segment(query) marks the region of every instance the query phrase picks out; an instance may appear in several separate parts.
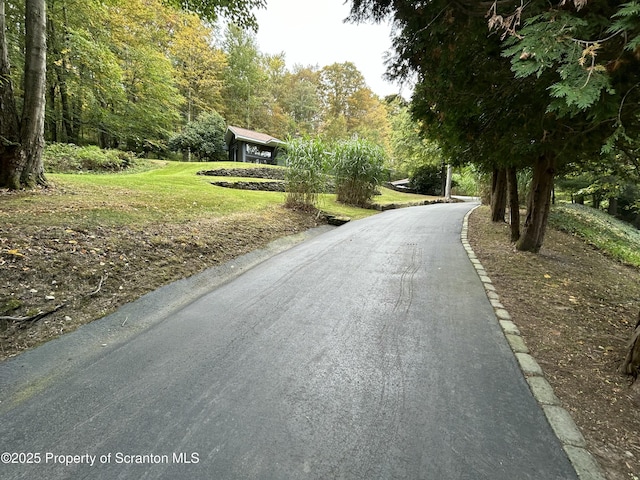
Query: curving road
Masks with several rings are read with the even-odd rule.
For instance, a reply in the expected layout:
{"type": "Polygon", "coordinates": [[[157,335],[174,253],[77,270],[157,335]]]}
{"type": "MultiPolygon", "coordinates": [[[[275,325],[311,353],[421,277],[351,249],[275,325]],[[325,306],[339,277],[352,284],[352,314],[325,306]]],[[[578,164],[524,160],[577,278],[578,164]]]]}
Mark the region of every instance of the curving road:
{"type": "MultiPolygon", "coordinates": [[[[30,454],[31,464],[0,463],[0,478],[95,479],[406,479],[533,480],[578,479],[531,393],[502,334],[482,286],[459,240],[462,221],[471,204],[451,204],[393,210],[334,229],[273,257],[189,303],[174,309],[162,303],[171,295],[156,295],[151,306],[129,308],[125,321],[121,312],[0,365],[0,451],[30,454]]],[[[15,454],[9,461],[29,461],[28,456],[15,454]]]]}

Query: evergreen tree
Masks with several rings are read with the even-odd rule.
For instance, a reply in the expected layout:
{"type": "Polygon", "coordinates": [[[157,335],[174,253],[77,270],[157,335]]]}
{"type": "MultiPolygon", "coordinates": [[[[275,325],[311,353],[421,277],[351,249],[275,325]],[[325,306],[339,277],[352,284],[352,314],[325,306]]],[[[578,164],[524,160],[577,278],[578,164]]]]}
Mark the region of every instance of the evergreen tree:
{"type": "MultiPolygon", "coordinates": [[[[394,42],[395,56],[391,61],[389,75],[397,78],[418,77],[412,104],[413,114],[421,120],[429,136],[437,139],[445,154],[454,161],[475,163],[487,170],[518,167],[533,170],[525,231],[516,246],[521,250],[538,251],[543,242],[553,180],[558,168],[582,154],[597,155],[604,142],[621,136],[614,113],[624,110],[624,97],[630,102],[638,94],[637,61],[629,56],[637,47],[637,14],[631,13],[633,1],[621,7],[604,2],[582,0],[552,8],[545,1],[534,1],[521,8],[521,2],[498,2],[501,8],[512,15],[501,16],[485,2],[435,0],[420,4],[403,0],[352,0],[351,20],[394,18],[397,33],[394,42]],[[598,37],[598,32],[630,39],[626,44],[612,49],[622,55],[623,64],[616,66],[608,63],[600,67],[593,61],[598,42],[575,39],[598,37]],[[488,33],[487,13],[491,13],[489,25],[501,28],[504,35],[488,33]],[[628,24],[619,23],[616,18],[625,19],[628,24]],[[516,32],[520,21],[525,26],[516,32]]],[[[636,112],[622,119],[627,132],[639,123],[636,112]]]]}

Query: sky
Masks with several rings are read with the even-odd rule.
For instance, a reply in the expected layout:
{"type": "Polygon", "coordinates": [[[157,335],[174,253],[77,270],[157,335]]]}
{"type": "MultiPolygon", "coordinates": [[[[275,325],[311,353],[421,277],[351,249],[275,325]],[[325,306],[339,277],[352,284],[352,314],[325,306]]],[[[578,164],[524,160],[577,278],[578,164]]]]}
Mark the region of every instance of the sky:
{"type": "Polygon", "coordinates": [[[267,8],[255,11],[259,26],[257,38],[259,48],[262,53],[274,55],[284,52],[287,65],[290,69],[296,64],[324,67],[334,63],[353,62],[364,77],[367,84],[373,92],[382,97],[396,93],[405,93],[399,85],[381,79],[386,70],[384,63],[385,52],[391,50],[390,28],[389,24],[351,24],[342,22],[349,14],[350,4],[344,4],[344,0],[267,0],[267,8]]]}

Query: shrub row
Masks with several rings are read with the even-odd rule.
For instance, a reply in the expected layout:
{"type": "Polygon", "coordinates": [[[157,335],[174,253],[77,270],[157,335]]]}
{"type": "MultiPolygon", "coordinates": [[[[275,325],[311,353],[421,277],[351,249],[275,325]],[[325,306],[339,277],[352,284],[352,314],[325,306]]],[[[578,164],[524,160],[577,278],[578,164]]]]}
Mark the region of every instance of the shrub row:
{"type": "Polygon", "coordinates": [[[60,144],[56,143],[47,145],[44,151],[43,158],[46,172],[51,173],[104,172],[116,172],[126,170],[135,166],[136,162],[136,158],[134,153],[117,150],[103,150],[96,146],[81,147],[71,144],[60,144]]]}

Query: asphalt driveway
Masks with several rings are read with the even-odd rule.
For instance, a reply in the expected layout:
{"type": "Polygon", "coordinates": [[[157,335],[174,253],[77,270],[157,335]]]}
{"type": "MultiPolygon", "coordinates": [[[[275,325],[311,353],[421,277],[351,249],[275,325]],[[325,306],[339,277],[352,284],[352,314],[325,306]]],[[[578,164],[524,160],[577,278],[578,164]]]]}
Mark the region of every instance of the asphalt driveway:
{"type": "Polygon", "coordinates": [[[0,478],[95,479],[135,478],[200,479],[463,479],[475,480],[576,479],[577,477],[530,390],[503,335],[483,287],[460,242],[461,221],[471,204],[446,204],[389,211],[327,232],[266,260],[225,283],[209,287],[203,296],[188,293],[202,288],[202,279],[180,283],[47,345],[0,364],[0,449],[3,453],[0,478]],[[171,295],[172,288],[185,294],[171,295]]]}

